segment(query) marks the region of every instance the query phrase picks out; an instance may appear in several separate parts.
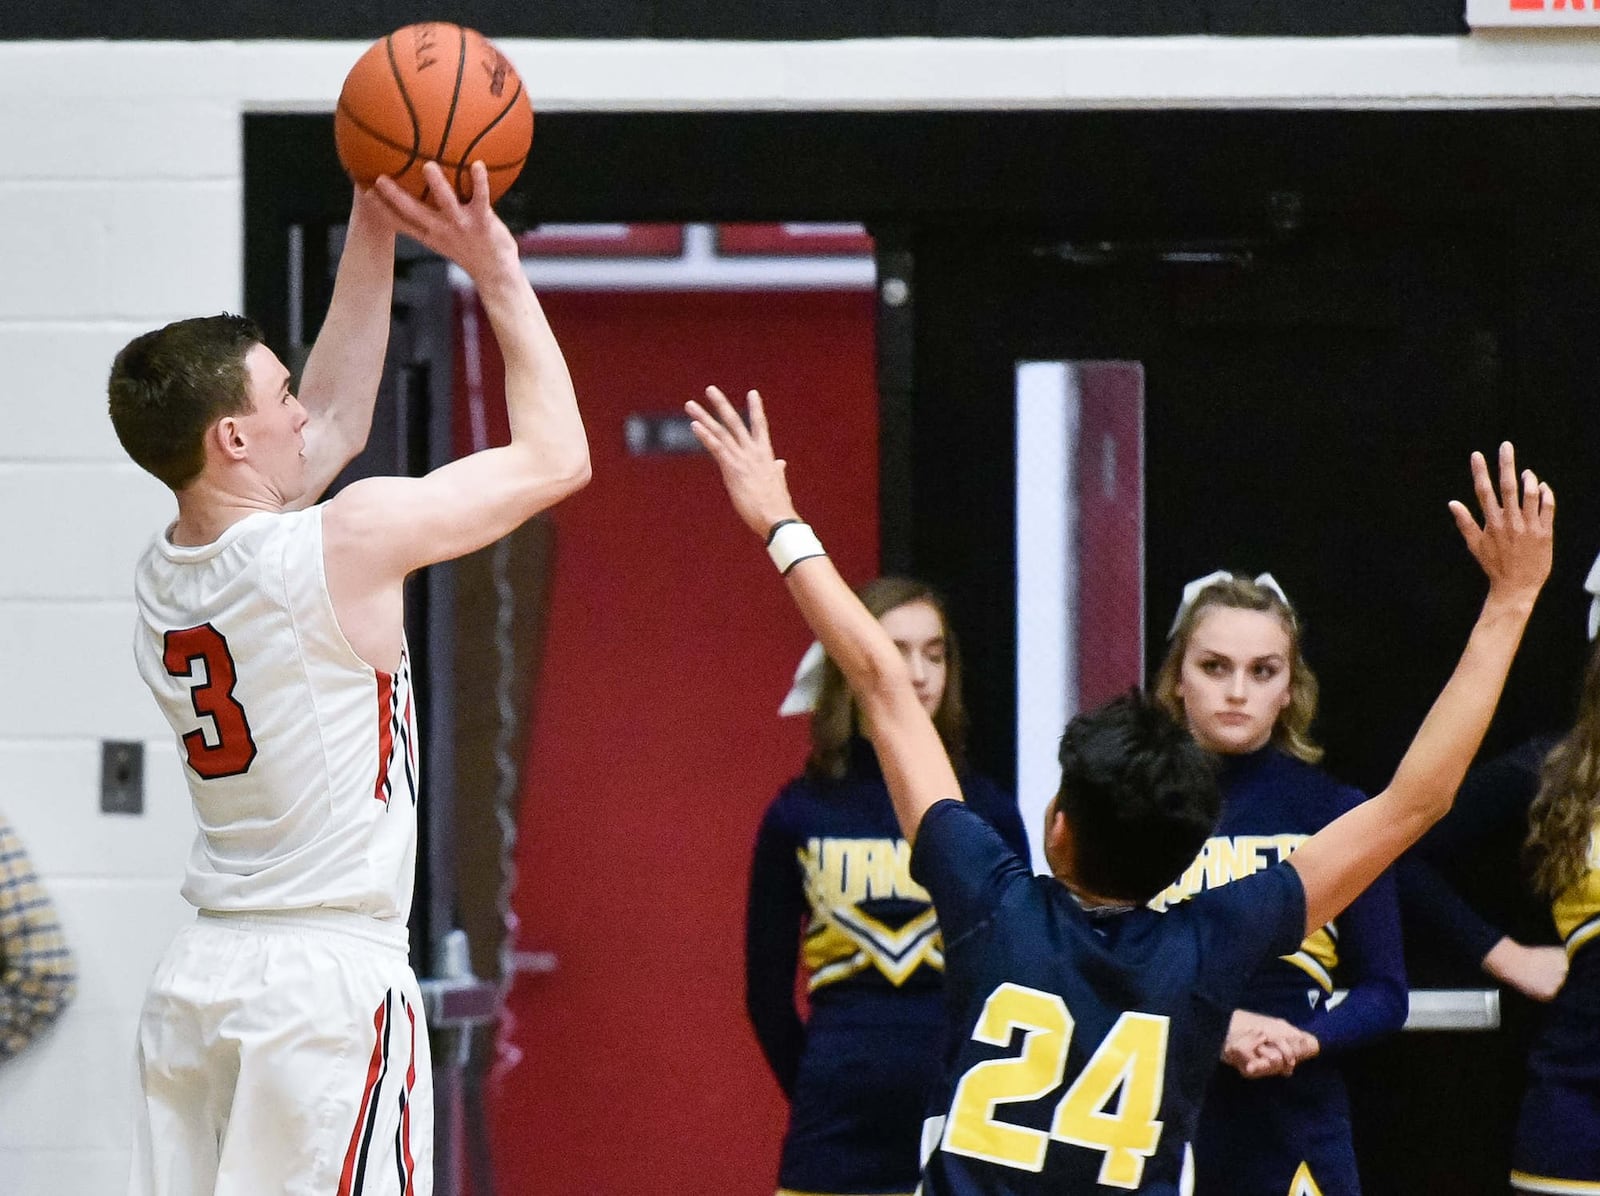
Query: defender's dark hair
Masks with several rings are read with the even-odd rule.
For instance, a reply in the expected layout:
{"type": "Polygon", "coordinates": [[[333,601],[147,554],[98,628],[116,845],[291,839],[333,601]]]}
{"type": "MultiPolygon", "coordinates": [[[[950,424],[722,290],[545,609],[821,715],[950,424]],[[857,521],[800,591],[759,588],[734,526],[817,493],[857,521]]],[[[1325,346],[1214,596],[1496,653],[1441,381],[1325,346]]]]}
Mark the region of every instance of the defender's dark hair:
{"type": "MultiPolygon", "coordinates": [[[[967,716],[962,696],[961,654],[942,596],[928,584],[904,577],[886,576],[867,582],[855,592],[873,616],[880,619],[889,611],[917,601],[928,603],[938,614],[945,643],[946,682],[940,705],[931,719],[957,772],[964,768],[967,716]]],[[[860,725],[856,703],[842,672],[830,657],[824,661],[820,692],[810,726],[812,746],[805,772],[815,779],[840,779],[846,774],[851,739],[860,725]]]]}
{"type": "Polygon", "coordinates": [[[1145,903],[1166,888],[1192,863],[1220,817],[1221,799],[1213,760],[1156,701],[1135,689],[1069,722],[1060,742],[1061,785],[1054,802],[1068,820],[1073,842],[1072,879],[1094,895],[1131,902],[1145,903]]]}
{"type": "Polygon", "coordinates": [[[203,436],[217,419],[251,410],[245,356],[264,338],[255,322],[238,315],[222,314],[182,320],[139,336],[125,346],[114,359],[108,383],[109,411],[117,437],[132,460],[174,490],[182,489],[198,476],[204,465],[203,436]]]}

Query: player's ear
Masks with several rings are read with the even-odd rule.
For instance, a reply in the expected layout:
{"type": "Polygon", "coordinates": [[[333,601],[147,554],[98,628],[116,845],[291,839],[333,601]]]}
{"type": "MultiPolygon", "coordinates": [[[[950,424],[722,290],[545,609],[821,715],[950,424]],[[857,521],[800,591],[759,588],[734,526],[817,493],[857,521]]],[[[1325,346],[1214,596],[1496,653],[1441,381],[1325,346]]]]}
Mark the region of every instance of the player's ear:
{"type": "Polygon", "coordinates": [[[224,460],[242,460],[246,452],[246,443],[243,429],[239,420],[232,416],[223,416],[212,425],[207,438],[214,450],[220,454],[224,460]]]}
{"type": "Polygon", "coordinates": [[[1044,853],[1052,873],[1057,876],[1069,875],[1072,869],[1074,841],[1070,825],[1061,807],[1059,792],[1046,809],[1043,841],[1044,853]]]}

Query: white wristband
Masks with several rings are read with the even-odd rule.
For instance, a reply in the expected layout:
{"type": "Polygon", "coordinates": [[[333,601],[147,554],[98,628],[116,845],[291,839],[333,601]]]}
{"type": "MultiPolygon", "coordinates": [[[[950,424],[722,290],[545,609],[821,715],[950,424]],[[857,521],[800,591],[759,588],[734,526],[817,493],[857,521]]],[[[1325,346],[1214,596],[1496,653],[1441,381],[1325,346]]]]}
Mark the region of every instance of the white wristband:
{"type": "Polygon", "coordinates": [[[810,525],[796,520],[781,522],[775,527],[767,543],[767,550],[772,560],[782,574],[786,575],[799,561],[826,555],[825,551],[810,525]]]}

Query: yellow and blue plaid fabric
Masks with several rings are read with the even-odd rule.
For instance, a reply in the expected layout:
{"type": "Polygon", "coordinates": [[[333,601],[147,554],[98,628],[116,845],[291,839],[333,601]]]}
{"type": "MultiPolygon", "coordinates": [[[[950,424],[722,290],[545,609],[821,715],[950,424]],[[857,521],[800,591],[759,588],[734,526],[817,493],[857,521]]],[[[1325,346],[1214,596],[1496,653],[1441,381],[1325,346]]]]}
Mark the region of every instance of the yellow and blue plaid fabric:
{"type": "Polygon", "coordinates": [[[21,843],[6,820],[0,816],[0,1060],[18,1053],[58,1016],[75,994],[76,980],[74,961],[66,946],[53,905],[42,888],[21,843]]]}

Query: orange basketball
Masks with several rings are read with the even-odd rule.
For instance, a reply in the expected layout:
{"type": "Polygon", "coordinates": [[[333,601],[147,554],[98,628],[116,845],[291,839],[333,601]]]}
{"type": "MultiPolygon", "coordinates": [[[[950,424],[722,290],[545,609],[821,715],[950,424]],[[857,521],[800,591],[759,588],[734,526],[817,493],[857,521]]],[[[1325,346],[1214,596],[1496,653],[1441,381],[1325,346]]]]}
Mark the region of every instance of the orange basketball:
{"type": "Polygon", "coordinates": [[[359,58],[345,80],[335,114],[335,146],[344,169],[357,183],[368,186],[385,173],[415,196],[424,197],[423,163],[436,160],[463,200],[470,196],[470,163],[482,159],[488,170],[491,200],[497,200],[516,178],[530,149],[534,115],[518,75],[505,56],[478,32],[442,21],[409,25],[378,41],[359,58]]]}

